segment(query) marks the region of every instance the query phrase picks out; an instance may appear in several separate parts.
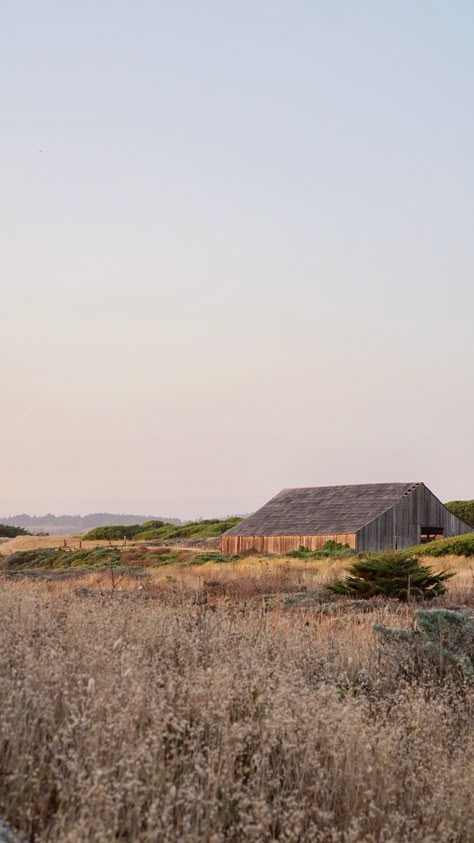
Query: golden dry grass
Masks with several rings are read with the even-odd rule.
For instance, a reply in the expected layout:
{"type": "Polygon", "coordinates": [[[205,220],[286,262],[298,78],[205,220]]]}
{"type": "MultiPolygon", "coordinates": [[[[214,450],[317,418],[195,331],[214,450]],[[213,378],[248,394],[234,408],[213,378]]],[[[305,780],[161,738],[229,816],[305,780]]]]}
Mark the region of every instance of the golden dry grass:
{"type": "MultiPolygon", "coordinates": [[[[336,843],[470,843],[474,839],[473,690],[460,681],[440,681],[423,673],[409,677],[371,629],[375,621],[403,627],[412,624],[413,608],[385,602],[353,606],[346,600],[318,605],[317,585],[335,572],[336,566],[277,559],[264,564],[250,559],[234,565],[155,569],[149,578],[111,583],[110,573],[93,572],[76,583],[2,581],[0,645],[0,814],[36,843],[85,843],[183,841],[270,841],[336,843]],[[305,594],[316,596],[313,604],[290,602],[305,594]]],[[[473,601],[468,564],[462,563],[445,602],[473,601]]]]}
{"type": "MultiPolygon", "coordinates": [[[[353,560],[349,559],[328,558],[304,561],[290,557],[272,557],[250,556],[238,562],[227,564],[209,562],[203,565],[192,565],[192,558],[186,566],[167,566],[147,569],[153,583],[164,585],[174,582],[177,586],[198,589],[206,588],[207,583],[221,584],[224,591],[243,599],[252,595],[262,595],[268,593],[281,593],[319,590],[324,586],[342,577],[353,560]]],[[[454,572],[454,576],[447,583],[447,595],[437,602],[441,604],[470,601],[474,599],[474,560],[456,555],[435,559],[427,557],[420,560],[437,570],[446,569],[454,572]]]]}
{"type": "Polygon", "coordinates": [[[123,545],[123,540],[117,541],[102,540],[84,541],[78,533],[77,535],[39,536],[32,535],[22,536],[18,536],[14,538],[0,541],[0,554],[6,555],[22,551],[51,548],[61,548],[66,546],[72,550],[77,550],[81,547],[85,550],[100,547],[107,547],[111,545],[118,546],[123,545]]]}

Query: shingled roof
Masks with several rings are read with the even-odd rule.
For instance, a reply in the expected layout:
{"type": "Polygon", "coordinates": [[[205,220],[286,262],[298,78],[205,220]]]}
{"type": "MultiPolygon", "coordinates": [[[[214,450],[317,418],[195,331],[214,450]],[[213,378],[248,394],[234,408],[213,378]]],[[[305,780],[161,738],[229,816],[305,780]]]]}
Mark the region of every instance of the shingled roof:
{"type": "Polygon", "coordinates": [[[383,483],[379,484],[294,488],[284,489],[256,512],[228,531],[225,535],[244,536],[255,536],[326,535],[356,532],[396,504],[406,495],[416,488],[421,483],[383,483]]]}

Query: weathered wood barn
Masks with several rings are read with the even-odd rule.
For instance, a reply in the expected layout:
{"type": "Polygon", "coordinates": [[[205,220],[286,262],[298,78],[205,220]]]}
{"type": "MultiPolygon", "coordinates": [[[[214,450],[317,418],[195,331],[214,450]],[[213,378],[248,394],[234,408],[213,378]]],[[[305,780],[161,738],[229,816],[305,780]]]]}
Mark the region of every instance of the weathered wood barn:
{"type": "Polygon", "coordinates": [[[378,551],[404,548],[439,537],[457,535],[472,532],[472,528],[449,511],[422,482],[414,483],[393,483],[284,489],[260,509],[224,534],[221,541],[222,553],[231,554],[252,550],[265,553],[283,553],[304,546],[311,550],[319,549],[330,539],[346,544],[359,551],[378,551]]]}

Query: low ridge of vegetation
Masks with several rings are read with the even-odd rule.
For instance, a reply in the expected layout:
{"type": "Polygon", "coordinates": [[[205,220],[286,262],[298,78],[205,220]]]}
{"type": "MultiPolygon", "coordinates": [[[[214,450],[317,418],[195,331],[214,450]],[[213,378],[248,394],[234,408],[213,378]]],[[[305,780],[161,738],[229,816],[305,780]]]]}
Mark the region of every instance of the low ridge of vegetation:
{"type": "Polygon", "coordinates": [[[417,545],[404,551],[400,551],[401,554],[419,555],[437,557],[452,555],[466,556],[467,557],[474,556],[474,532],[458,536],[435,540],[429,543],[417,545]]]}
{"type": "Polygon", "coordinates": [[[218,552],[207,552],[197,553],[193,551],[177,550],[167,547],[153,547],[147,548],[135,546],[127,548],[113,547],[102,547],[76,550],[49,548],[40,548],[35,550],[19,551],[7,556],[3,563],[3,570],[7,573],[16,573],[47,570],[56,571],[71,569],[84,569],[101,570],[113,567],[142,569],[160,567],[168,565],[189,565],[198,566],[213,562],[218,564],[236,562],[243,558],[237,555],[227,556],[218,552]]]}
{"type": "Polygon", "coordinates": [[[167,526],[175,527],[160,520],[152,520],[143,524],[127,525],[114,525],[100,526],[89,531],[83,536],[83,540],[102,540],[119,541],[125,538],[129,540],[133,539],[137,534],[145,532],[151,529],[158,529],[167,526]]]}
{"type": "Polygon", "coordinates": [[[114,525],[96,528],[83,535],[83,540],[119,540],[125,538],[137,541],[175,541],[181,539],[191,540],[196,539],[217,537],[243,520],[237,517],[231,517],[226,519],[205,519],[182,525],[177,525],[157,520],[149,521],[143,524],[130,526],[114,525]]]}
{"type": "Polygon", "coordinates": [[[101,547],[90,550],[82,550],[74,551],[52,548],[40,548],[33,550],[19,551],[8,556],[4,563],[4,569],[8,571],[19,570],[25,571],[30,570],[75,568],[99,568],[104,566],[121,565],[121,556],[120,549],[114,547],[108,548],[101,547]]]}
{"type": "Polygon", "coordinates": [[[210,551],[197,554],[194,555],[191,561],[191,564],[196,565],[206,564],[210,562],[215,563],[231,563],[241,561],[244,557],[237,554],[226,555],[219,552],[214,552],[210,551]]]}
{"type": "Polygon", "coordinates": [[[226,519],[206,519],[179,526],[167,524],[157,528],[150,526],[135,536],[136,541],[157,540],[163,541],[184,539],[189,540],[196,539],[218,537],[241,521],[242,519],[238,517],[231,517],[226,519]]]}
{"type": "MultiPolygon", "coordinates": [[[[168,533],[159,545],[155,530],[161,535],[160,528],[151,528],[153,539],[141,539],[142,543],[150,541],[149,546],[137,542],[124,547],[117,546],[89,548],[38,548],[16,552],[6,557],[2,564],[5,571],[54,570],[75,568],[96,569],[113,566],[124,566],[146,568],[167,565],[203,565],[207,563],[238,563],[243,557],[239,555],[226,555],[217,550],[203,548],[201,552],[174,549],[168,533]]],[[[370,577],[372,569],[378,574],[380,564],[383,568],[382,577],[389,577],[389,584],[381,590],[373,591],[374,583],[364,586],[367,595],[378,593],[395,597],[397,570],[403,576],[420,557],[466,556],[471,558],[474,554],[474,534],[441,540],[388,554],[374,554],[358,553],[347,546],[339,545],[335,542],[328,542],[321,550],[311,551],[302,547],[281,557],[309,564],[320,561],[323,565],[325,560],[343,563],[354,560],[354,564],[368,570],[366,576],[370,577]],[[387,573],[386,565],[395,567],[394,571],[387,573]]],[[[207,522],[196,522],[205,531],[209,529],[213,532],[215,528],[207,522]]],[[[278,556],[270,557],[254,553],[254,559],[269,560],[278,556]]],[[[339,593],[354,594],[353,587],[347,592],[345,585],[339,593]]],[[[235,518],[217,523],[222,526],[235,518]]],[[[415,578],[411,575],[412,588],[415,588],[415,578]]],[[[190,531],[194,529],[194,525],[189,525],[190,531]]],[[[110,540],[118,537],[111,535],[110,540]]],[[[182,541],[190,537],[186,535],[182,541]]]]}

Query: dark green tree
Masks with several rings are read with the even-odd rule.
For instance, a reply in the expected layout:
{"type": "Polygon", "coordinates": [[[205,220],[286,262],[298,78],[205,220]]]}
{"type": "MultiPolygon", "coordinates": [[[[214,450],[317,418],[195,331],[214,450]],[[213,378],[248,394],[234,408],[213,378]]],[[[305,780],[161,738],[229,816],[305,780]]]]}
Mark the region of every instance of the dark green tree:
{"type": "Polygon", "coordinates": [[[0,524],[0,537],[9,537],[13,538],[19,536],[30,535],[26,530],[20,527],[13,526],[9,525],[0,524]]]}
{"type": "Polygon", "coordinates": [[[427,566],[420,563],[418,559],[393,553],[360,559],[355,562],[349,567],[347,576],[341,580],[327,586],[329,590],[338,594],[367,599],[376,596],[383,596],[406,601],[411,599],[416,600],[429,600],[442,594],[446,591],[444,582],[454,574],[447,571],[434,572],[427,566]]]}

